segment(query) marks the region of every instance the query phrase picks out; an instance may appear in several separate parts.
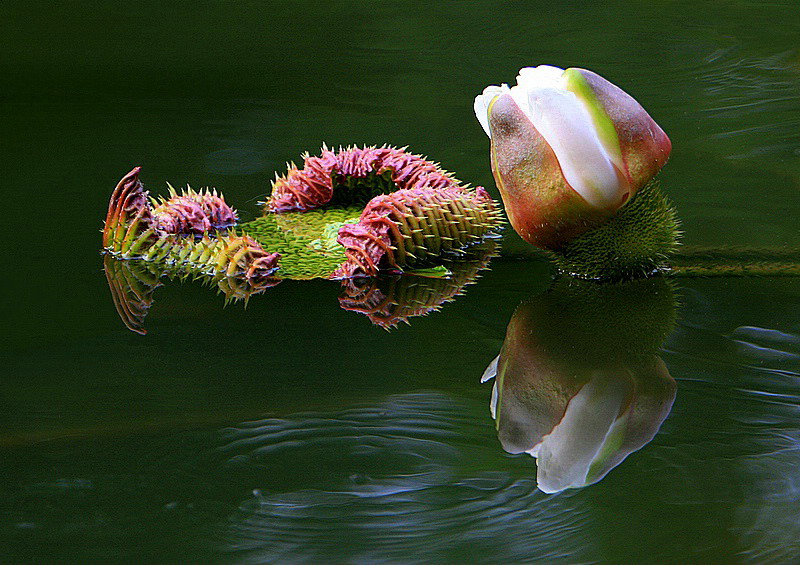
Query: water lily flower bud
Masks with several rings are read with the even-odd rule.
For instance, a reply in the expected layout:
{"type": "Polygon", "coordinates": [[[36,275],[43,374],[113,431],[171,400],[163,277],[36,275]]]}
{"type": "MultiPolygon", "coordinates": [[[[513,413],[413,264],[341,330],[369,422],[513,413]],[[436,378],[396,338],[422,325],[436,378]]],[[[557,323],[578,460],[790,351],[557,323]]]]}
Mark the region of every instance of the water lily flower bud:
{"type": "Polygon", "coordinates": [[[492,170],[512,226],[529,243],[543,248],[558,249],[579,235],[599,225],[612,216],[649,182],[666,162],[671,150],[671,142],[664,132],[632,97],[594,72],[576,68],[563,69],[542,65],[537,67],[520,69],[516,86],[489,86],[475,100],[475,114],[491,141],[491,158],[492,170]]]}

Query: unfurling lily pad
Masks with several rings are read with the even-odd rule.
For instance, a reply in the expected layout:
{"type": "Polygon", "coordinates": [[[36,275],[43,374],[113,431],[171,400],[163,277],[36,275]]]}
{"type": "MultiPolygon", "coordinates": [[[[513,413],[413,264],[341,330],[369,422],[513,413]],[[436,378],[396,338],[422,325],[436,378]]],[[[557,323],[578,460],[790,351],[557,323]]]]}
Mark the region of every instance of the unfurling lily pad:
{"type": "Polygon", "coordinates": [[[111,197],[103,237],[107,276],[119,314],[128,327],[143,334],[142,322],[162,277],[177,278],[198,277],[217,287],[230,300],[246,300],[285,279],[307,280],[315,278],[342,279],[345,286],[352,279],[411,273],[442,284],[416,284],[414,292],[393,292],[410,285],[393,283],[387,295],[383,283],[348,286],[349,302],[357,311],[358,295],[380,306],[378,310],[364,310],[376,324],[389,328],[412,317],[432,311],[455,295],[486,265],[497,245],[493,237],[502,225],[500,208],[481,187],[471,188],[460,183],[435,163],[401,149],[386,147],[341,150],[337,153],[324,149],[321,157],[306,157],[303,170],[292,166],[285,177],[276,179],[264,216],[236,226],[237,214],[216,190],[169,190],[169,198],[152,199],[144,189],[136,167],[120,181],[111,197]],[[425,299],[406,302],[403,297],[420,294],[425,299]],[[115,264],[118,260],[130,261],[124,266],[115,264]]]}
{"type": "Polygon", "coordinates": [[[171,186],[169,198],[151,199],[139,179],[139,167],[123,177],[112,195],[104,231],[104,250],[118,258],[151,261],[200,276],[241,276],[249,280],[267,277],[299,279],[370,276],[438,266],[443,253],[457,251],[480,242],[501,227],[501,214],[496,204],[481,187],[473,188],[463,185],[435,163],[397,148],[367,148],[342,149],[337,153],[323,149],[322,157],[306,157],[303,170],[292,166],[286,176],[276,180],[263,217],[236,227],[237,214],[215,190],[194,191],[188,188],[178,194],[171,186]]]}

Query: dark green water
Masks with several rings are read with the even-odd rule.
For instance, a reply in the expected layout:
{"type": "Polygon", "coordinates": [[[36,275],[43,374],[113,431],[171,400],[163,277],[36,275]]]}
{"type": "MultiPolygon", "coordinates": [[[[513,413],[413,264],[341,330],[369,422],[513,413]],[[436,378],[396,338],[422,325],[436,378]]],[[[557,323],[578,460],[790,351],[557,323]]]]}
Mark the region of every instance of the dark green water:
{"type": "MultiPolygon", "coordinates": [[[[596,484],[548,495],[537,488],[537,462],[519,447],[547,413],[567,401],[551,392],[580,372],[633,373],[641,360],[615,355],[611,322],[636,318],[663,289],[642,292],[642,303],[609,301],[605,317],[571,319],[549,303],[549,272],[542,264],[501,258],[456,300],[387,333],[364,316],[341,308],[339,283],[286,281],[251,300],[246,310],[198,284],[167,284],[156,291],[144,338],[125,329],[114,310],[98,251],[108,195],[120,176],[140,164],[147,187],[158,192],[165,183],[218,186],[247,219],[255,215],[275,170],[322,144],[406,144],[497,195],[488,166],[488,143],[472,112],[472,99],[485,85],[513,81],[519,67],[543,63],[591,68],[636,96],[671,137],[675,149],[661,181],[682,214],[687,245],[800,246],[800,2],[731,2],[265,3],[215,1],[187,3],[5,2],[0,5],[0,164],[3,205],[4,320],[2,351],[6,369],[0,385],[0,561],[463,562],[798,562],[800,552],[800,281],[790,277],[679,279],[675,327],[649,361],[659,356],[677,387],[640,416],[645,440],[596,484]],[[524,304],[533,304],[532,327],[544,332],[544,347],[521,337],[525,354],[547,369],[541,386],[505,376],[496,423],[490,412],[493,382],[479,382],[524,304]]],[[[673,314],[657,306],[642,335],[658,334],[673,314]]],[[[518,252],[524,244],[506,232],[505,250],[518,252]]]]}

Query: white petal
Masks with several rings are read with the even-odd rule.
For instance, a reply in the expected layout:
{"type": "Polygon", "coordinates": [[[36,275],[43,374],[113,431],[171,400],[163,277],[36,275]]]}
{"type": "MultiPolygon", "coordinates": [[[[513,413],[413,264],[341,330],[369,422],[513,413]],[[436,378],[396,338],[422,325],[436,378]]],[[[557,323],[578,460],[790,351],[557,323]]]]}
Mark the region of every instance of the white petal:
{"type": "Polygon", "coordinates": [[[500,86],[493,85],[485,88],[482,94],[476,97],[474,103],[474,110],[477,118],[487,135],[491,138],[491,132],[489,124],[488,110],[491,103],[496,97],[503,93],[508,91],[508,86],[504,84],[500,86]]]}
{"type": "Polygon", "coordinates": [[[526,115],[530,120],[531,116],[531,112],[528,100],[528,91],[520,86],[515,86],[510,89],[510,93],[515,102],[519,107],[526,115]]]}
{"type": "Polygon", "coordinates": [[[540,65],[536,67],[528,67],[520,69],[517,79],[517,84],[524,87],[525,89],[550,87],[561,88],[565,88],[565,80],[563,77],[564,69],[547,65],[540,65]]]}
{"type": "Polygon", "coordinates": [[[532,119],[532,109],[529,102],[529,93],[533,91],[537,91],[544,88],[552,88],[561,90],[565,89],[565,82],[562,77],[564,70],[557,67],[545,65],[541,65],[537,67],[528,67],[520,69],[517,79],[517,85],[511,89],[511,93],[518,106],[532,119]]]}
{"type": "Polygon", "coordinates": [[[528,103],[533,124],[553,150],[559,163],[566,182],[590,204],[599,208],[611,208],[619,205],[623,195],[628,189],[621,181],[612,159],[601,142],[592,119],[584,104],[571,92],[557,88],[548,87],[528,90],[528,103]]]}

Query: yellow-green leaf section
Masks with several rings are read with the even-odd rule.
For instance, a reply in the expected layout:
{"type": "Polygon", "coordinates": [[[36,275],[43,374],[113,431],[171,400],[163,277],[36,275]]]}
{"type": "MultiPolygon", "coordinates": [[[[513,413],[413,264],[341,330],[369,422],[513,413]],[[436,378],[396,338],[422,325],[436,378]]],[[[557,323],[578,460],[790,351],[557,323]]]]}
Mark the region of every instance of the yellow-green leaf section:
{"type": "Polygon", "coordinates": [[[346,259],[344,248],[336,242],[339,228],[346,223],[354,223],[358,221],[363,207],[351,207],[320,209],[299,213],[268,214],[240,226],[236,229],[254,238],[268,251],[281,253],[280,268],[276,274],[277,278],[305,280],[316,278],[327,278],[346,259]]]}

